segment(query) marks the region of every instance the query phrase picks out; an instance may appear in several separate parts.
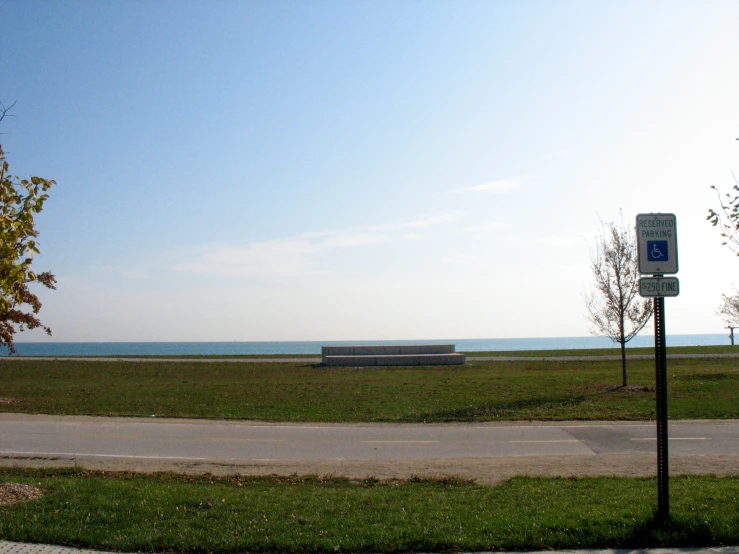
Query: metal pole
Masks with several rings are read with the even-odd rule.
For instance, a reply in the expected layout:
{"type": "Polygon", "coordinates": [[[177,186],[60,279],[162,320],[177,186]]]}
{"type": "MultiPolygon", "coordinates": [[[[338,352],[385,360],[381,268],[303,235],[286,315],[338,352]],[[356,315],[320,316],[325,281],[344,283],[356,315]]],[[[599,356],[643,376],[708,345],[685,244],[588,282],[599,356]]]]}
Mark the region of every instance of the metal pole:
{"type": "Polygon", "coordinates": [[[664,297],[654,297],[655,334],[655,351],[657,430],[658,481],[658,510],[657,514],[659,518],[665,520],[669,518],[669,478],[668,455],[668,431],[667,408],[667,371],[664,303],[664,297]]]}

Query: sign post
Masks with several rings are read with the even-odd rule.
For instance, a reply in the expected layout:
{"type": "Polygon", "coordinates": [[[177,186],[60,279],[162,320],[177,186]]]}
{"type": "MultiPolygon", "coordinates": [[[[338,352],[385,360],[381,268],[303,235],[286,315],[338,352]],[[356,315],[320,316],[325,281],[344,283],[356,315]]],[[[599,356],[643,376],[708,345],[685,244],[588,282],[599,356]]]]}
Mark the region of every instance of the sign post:
{"type": "Polygon", "coordinates": [[[657,513],[658,518],[665,520],[669,518],[669,469],[668,438],[667,389],[667,366],[664,307],[664,297],[654,297],[655,336],[655,366],[656,388],[657,449],[658,507],[657,513]]]}
{"type": "Polygon", "coordinates": [[[636,220],[637,244],[639,270],[642,275],[651,275],[640,279],[640,295],[644,297],[652,297],[654,305],[655,353],[656,406],[657,426],[657,454],[658,502],[657,516],[664,520],[669,519],[669,476],[667,394],[667,365],[664,297],[669,296],[677,296],[679,292],[679,280],[675,277],[664,277],[665,274],[674,274],[678,272],[677,235],[675,214],[638,214],[636,220]]]}

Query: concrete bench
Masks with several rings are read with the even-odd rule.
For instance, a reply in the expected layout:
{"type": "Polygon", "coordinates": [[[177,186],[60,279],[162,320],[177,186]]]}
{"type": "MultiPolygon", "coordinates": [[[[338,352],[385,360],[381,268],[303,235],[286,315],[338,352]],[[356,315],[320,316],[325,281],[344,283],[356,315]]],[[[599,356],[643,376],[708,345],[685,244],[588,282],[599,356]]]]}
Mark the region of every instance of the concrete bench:
{"type": "Polygon", "coordinates": [[[466,358],[465,354],[455,353],[455,345],[408,345],[348,346],[322,346],[322,364],[329,366],[348,366],[352,367],[367,366],[409,366],[432,365],[460,365],[465,364],[466,358]]]}

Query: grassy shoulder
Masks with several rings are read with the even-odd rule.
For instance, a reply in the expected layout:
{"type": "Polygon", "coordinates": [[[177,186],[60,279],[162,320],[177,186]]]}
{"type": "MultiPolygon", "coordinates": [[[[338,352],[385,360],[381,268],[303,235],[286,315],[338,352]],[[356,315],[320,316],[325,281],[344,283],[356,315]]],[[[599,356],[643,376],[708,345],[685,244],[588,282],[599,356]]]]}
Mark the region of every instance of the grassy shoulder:
{"type": "Polygon", "coordinates": [[[671,479],[671,523],[658,525],[653,518],[656,501],[655,479],[617,478],[516,478],[496,487],[451,480],[417,480],[383,483],[370,479],[356,483],[343,479],[297,478],[191,477],[171,475],[107,474],[75,470],[41,470],[1,469],[0,482],[30,483],[42,491],[41,497],[0,508],[0,535],[3,539],[121,551],[238,552],[344,552],[542,550],[546,549],[678,547],[739,544],[739,477],[690,476],[671,479]]]}
{"type": "MultiPolygon", "coordinates": [[[[589,349],[543,350],[490,351],[482,352],[466,352],[467,357],[493,357],[498,356],[527,358],[528,357],[560,357],[583,356],[620,356],[620,349],[617,345],[611,348],[589,349]]],[[[735,354],[739,357],[739,346],[723,345],[714,345],[712,346],[679,346],[667,348],[667,354],[694,355],[735,354]]],[[[633,355],[654,355],[654,347],[626,347],[627,357],[633,355]]]]}
{"type": "MultiPolygon", "coordinates": [[[[465,366],[409,368],[329,368],[307,363],[233,363],[101,362],[70,360],[6,360],[0,363],[0,411],[68,415],[143,416],[313,422],[422,422],[524,420],[646,420],[655,417],[654,366],[651,360],[629,362],[630,384],[636,386],[630,391],[619,390],[621,364],[617,361],[529,361],[501,362],[472,361],[465,366]]],[[[739,417],[739,373],[734,359],[677,359],[668,363],[669,411],[673,419],[715,419],[739,417]]]]}

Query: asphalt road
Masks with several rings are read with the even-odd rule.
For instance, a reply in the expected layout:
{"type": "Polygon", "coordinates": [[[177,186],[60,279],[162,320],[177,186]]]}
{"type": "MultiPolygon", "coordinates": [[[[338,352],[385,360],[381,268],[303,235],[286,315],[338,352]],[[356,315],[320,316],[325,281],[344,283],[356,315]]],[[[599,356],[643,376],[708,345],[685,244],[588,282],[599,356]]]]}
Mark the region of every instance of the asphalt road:
{"type": "MultiPolygon", "coordinates": [[[[223,460],[243,462],[338,460],[429,460],[451,458],[515,458],[531,456],[586,456],[656,451],[655,425],[650,423],[474,424],[358,424],[264,424],[245,422],[44,416],[13,414],[0,414],[0,458],[88,458],[208,461],[223,460]]],[[[677,455],[739,456],[739,421],[670,422],[670,452],[677,455]]]]}
{"type": "MultiPolygon", "coordinates": [[[[302,363],[321,364],[321,357],[307,355],[299,357],[286,358],[276,357],[267,358],[251,357],[223,358],[211,357],[196,358],[192,357],[173,358],[161,357],[118,357],[112,356],[100,357],[80,356],[46,357],[24,356],[0,356],[0,364],[4,361],[32,361],[36,360],[65,361],[125,362],[145,362],[198,363],[302,363]]],[[[560,356],[479,356],[467,354],[466,363],[478,361],[519,362],[534,361],[615,361],[621,359],[620,354],[588,356],[584,355],[560,356]]],[[[735,353],[689,354],[668,354],[668,359],[712,358],[739,358],[739,352],[735,353]]],[[[654,354],[629,354],[627,360],[645,360],[654,359],[654,354]]]]}

